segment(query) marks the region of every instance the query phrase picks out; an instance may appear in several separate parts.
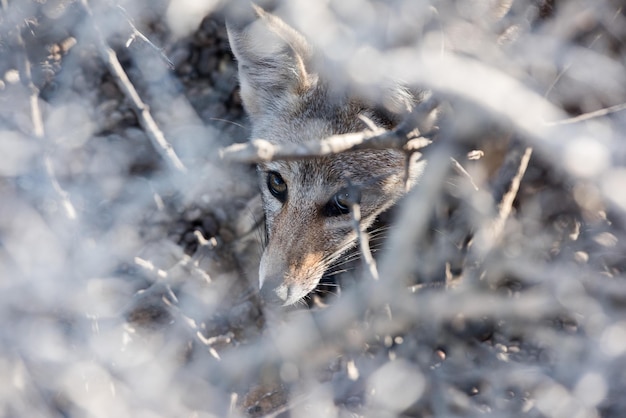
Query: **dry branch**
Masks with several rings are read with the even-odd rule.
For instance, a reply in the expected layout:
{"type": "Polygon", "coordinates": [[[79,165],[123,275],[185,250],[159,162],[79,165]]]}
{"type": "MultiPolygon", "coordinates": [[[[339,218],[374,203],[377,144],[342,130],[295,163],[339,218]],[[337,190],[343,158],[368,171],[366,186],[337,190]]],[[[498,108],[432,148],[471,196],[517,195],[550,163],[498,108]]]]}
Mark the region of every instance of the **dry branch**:
{"type": "Polygon", "coordinates": [[[397,130],[378,132],[368,131],[331,136],[322,140],[316,140],[300,143],[275,144],[269,141],[262,139],[253,140],[248,143],[236,144],[221,150],[220,154],[221,158],[227,161],[246,163],[265,162],[277,160],[289,160],[321,157],[344,152],[368,149],[396,149],[413,152],[423,149],[430,144],[431,140],[424,137],[410,138],[403,131],[397,130]]]}
{"type": "Polygon", "coordinates": [[[121,91],[129,100],[142,127],[143,127],[155,148],[167,162],[177,170],[185,174],[187,169],[176,154],[172,146],[167,140],[149,111],[149,106],[144,103],[127,75],[118,59],[116,53],[108,45],[94,18],[93,13],[89,5],[87,0],[82,0],[82,4],[92,23],[92,27],[95,33],[97,45],[100,55],[121,91]]]}
{"type": "Polygon", "coordinates": [[[498,215],[491,227],[491,234],[494,239],[498,239],[503,231],[504,225],[512,210],[513,203],[517,195],[523,177],[528,167],[533,150],[531,147],[525,147],[519,159],[517,170],[513,178],[511,179],[509,188],[500,201],[498,208],[498,215]]]}
{"type": "Polygon", "coordinates": [[[610,114],[620,112],[626,110],[626,103],[622,103],[617,105],[616,105],[590,112],[586,113],[570,118],[558,120],[550,122],[546,122],[546,126],[553,126],[570,124],[577,123],[609,115],[610,114]]]}
{"type": "Polygon", "coordinates": [[[57,195],[68,219],[73,220],[77,218],[77,212],[69,197],[68,193],[60,184],[55,174],[54,169],[45,140],[46,138],[42,113],[39,104],[39,90],[35,85],[32,78],[31,65],[24,42],[20,34],[19,26],[16,30],[17,43],[20,49],[20,54],[22,57],[22,68],[20,72],[29,93],[29,97],[30,115],[33,128],[33,136],[39,141],[41,146],[44,151],[43,160],[44,168],[53,189],[57,195]]]}
{"type": "Polygon", "coordinates": [[[121,5],[117,5],[116,10],[119,11],[126,21],[129,27],[131,32],[125,45],[128,48],[135,44],[139,44],[139,48],[147,48],[154,52],[167,66],[170,70],[174,70],[175,67],[171,60],[166,56],[164,52],[153,43],[140,31],[136,27],[132,19],[121,5]]]}
{"type": "Polygon", "coordinates": [[[460,163],[457,159],[451,157],[451,162],[453,167],[455,171],[468,180],[474,190],[479,190],[479,188],[474,181],[474,180],[470,174],[460,163]]]}
{"type": "Polygon", "coordinates": [[[369,234],[361,227],[360,196],[359,198],[360,192],[356,186],[351,186],[352,191],[348,192],[348,196],[350,207],[350,211],[353,228],[357,237],[357,240],[361,254],[362,259],[365,269],[373,280],[378,280],[379,276],[376,264],[371,252],[369,244],[369,234]]]}
{"type": "Polygon", "coordinates": [[[389,131],[376,127],[365,117],[360,118],[369,128],[365,131],[340,135],[334,135],[321,140],[315,140],[299,143],[276,144],[264,139],[256,139],[246,143],[232,145],[220,151],[220,156],[223,160],[244,163],[267,162],[277,160],[286,160],[314,158],[345,152],[368,149],[376,150],[391,149],[398,149],[410,154],[426,148],[431,142],[432,137],[437,133],[437,128],[433,126],[432,116],[439,104],[436,100],[430,98],[417,105],[413,111],[394,129],[389,131]]]}
{"type": "Polygon", "coordinates": [[[470,244],[470,254],[466,262],[466,268],[473,269],[480,268],[486,254],[501,241],[502,235],[506,222],[512,211],[514,202],[520,187],[521,181],[528,167],[533,150],[531,147],[526,147],[518,144],[508,151],[507,157],[501,169],[497,180],[497,184],[493,186],[494,200],[497,204],[497,212],[492,219],[487,222],[485,226],[480,229],[470,244]]]}

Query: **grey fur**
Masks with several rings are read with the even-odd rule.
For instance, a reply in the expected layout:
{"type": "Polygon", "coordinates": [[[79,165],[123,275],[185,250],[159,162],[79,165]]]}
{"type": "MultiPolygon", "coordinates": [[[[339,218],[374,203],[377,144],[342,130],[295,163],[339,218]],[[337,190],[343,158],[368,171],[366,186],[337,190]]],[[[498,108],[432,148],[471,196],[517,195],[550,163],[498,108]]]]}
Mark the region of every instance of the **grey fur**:
{"type": "MultiPolygon", "coordinates": [[[[364,150],[321,158],[297,161],[282,161],[259,164],[258,168],[268,235],[268,242],[262,257],[259,272],[261,292],[268,302],[286,305],[295,303],[314,289],[329,266],[355,244],[355,234],[350,225],[350,215],[325,216],[323,209],[339,190],[351,183],[362,187],[361,210],[363,228],[370,226],[378,215],[396,202],[404,192],[405,154],[396,150],[364,150]],[[287,184],[287,199],[283,204],[269,192],[266,182],[269,171],[278,172],[287,184]]],[[[337,93],[315,68],[318,63],[312,48],[301,35],[278,18],[254,7],[259,18],[243,29],[228,25],[229,40],[238,62],[242,98],[252,124],[252,137],[265,139],[275,143],[308,141],[333,135],[361,131],[367,127],[358,115],[365,116],[381,127],[392,128],[398,121],[399,110],[408,110],[412,104],[410,95],[400,88],[389,90],[389,95],[382,102],[395,106],[384,108],[381,103],[374,104],[355,95],[337,93]]],[[[412,179],[418,175],[418,168],[412,172],[412,179]]]]}

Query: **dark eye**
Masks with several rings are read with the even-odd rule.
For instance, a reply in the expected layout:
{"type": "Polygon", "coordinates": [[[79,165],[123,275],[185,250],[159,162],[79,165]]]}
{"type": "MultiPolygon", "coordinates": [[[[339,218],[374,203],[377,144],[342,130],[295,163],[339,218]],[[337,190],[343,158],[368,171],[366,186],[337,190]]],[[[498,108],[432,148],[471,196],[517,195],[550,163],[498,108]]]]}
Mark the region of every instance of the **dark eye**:
{"type": "Polygon", "coordinates": [[[279,173],[273,171],[268,173],[267,180],[267,186],[270,192],[275,198],[284,203],[287,197],[287,185],[279,173]]]}
{"type": "Polygon", "coordinates": [[[331,198],[331,199],[325,206],[323,210],[323,214],[328,217],[332,217],[349,214],[352,203],[358,203],[360,199],[359,193],[353,188],[346,188],[341,190],[331,198]]]}

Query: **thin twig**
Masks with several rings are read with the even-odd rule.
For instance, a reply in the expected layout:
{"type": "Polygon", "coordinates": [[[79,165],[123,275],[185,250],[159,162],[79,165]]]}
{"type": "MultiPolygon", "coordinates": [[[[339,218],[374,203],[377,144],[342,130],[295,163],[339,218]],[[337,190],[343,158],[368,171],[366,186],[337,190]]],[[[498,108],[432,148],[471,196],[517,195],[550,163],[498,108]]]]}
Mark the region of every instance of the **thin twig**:
{"type": "Polygon", "coordinates": [[[453,167],[457,173],[461,175],[467,179],[475,190],[479,190],[479,188],[475,183],[472,177],[462,165],[455,158],[451,157],[451,160],[453,167]]]}
{"type": "Polygon", "coordinates": [[[498,216],[494,221],[491,228],[492,229],[491,233],[492,237],[496,238],[500,237],[507,219],[512,211],[513,203],[517,195],[523,177],[527,169],[533,151],[532,147],[526,147],[520,159],[517,171],[511,181],[510,187],[503,197],[498,206],[498,216]]]}
{"type": "Polygon", "coordinates": [[[406,194],[410,189],[411,185],[411,161],[413,157],[413,153],[411,152],[407,152],[405,153],[404,176],[403,180],[404,186],[404,190],[406,194]]]}
{"type": "Polygon", "coordinates": [[[548,126],[554,126],[570,124],[577,123],[596,118],[608,115],[614,113],[626,110],[626,103],[616,105],[594,111],[582,114],[575,117],[544,123],[548,126]]]}
{"type": "Polygon", "coordinates": [[[123,15],[129,26],[131,30],[131,33],[125,44],[126,48],[128,48],[133,44],[137,43],[142,46],[147,46],[151,50],[156,53],[159,57],[167,66],[170,70],[174,70],[175,67],[171,60],[166,56],[162,49],[158,47],[153,43],[140,31],[137,28],[134,24],[133,20],[126,11],[121,5],[117,5],[116,9],[119,13],[123,15]]]}
{"type": "Polygon", "coordinates": [[[367,232],[362,229],[361,225],[360,198],[360,189],[356,186],[350,186],[347,194],[349,202],[351,217],[353,228],[356,234],[364,266],[373,280],[378,280],[379,276],[375,260],[373,258],[369,244],[369,236],[367,232]]]}
{"type": "Polygon", "coordinates": [[[429,99],[418,105],[394,130],[385,130],[376,126],[364,116],[359,117],[368,127],[366,131],[331,136],[321,140],[313,140],[301,143],[290,143],[276,144],[263,139],[256,139],[246,143],[232,145],[220,151],[220,156],[223,160],[244,163],[266,162],[278,160],[285,160],[314,158],[351,151],[369,149],[373,150],[394,149],[401,150],[410,154],[426,148],[431,142],[432,137],[437,133],[437,129],[433,124],[431,115],[437,108],[439,104],[433,99],[429,99]]]}
{"type": "Polygon", "coordinates": [[[331,136],[321,140],[316,140],[300,143],[293,143],[275,144],[263,139],[252,140],[248,143],[235,144],[220,151],[221,158],[228,161],[245,163],[264,162],[279,160],[286,160],[314,158],[351,151],[367,149],[401,149],[410,144],[411,151],[422,149],[429,145],[431,140],[421,137],[408,141],[400,137],[395,131],[385,131],[379,134],[374,134],[370,131],[331,136]]]}
{"type": "Polygon", "coordinates": [[[60,199],[66,215],[68,219],[72,220],[77,218],[77,214],[76,210],[69,197],[69,193],[61,186],[56,176],[52,162],[50,156],[46,154],[44,157],[44,164],[50,181],[54,190],[57,194],[60,199]]]}
{"type": "Polygon", "coordinates": [[[501,174],[504,178],[500,180],[501,186],[507,184],[505,192],[500,192],[501,187],[494,186],[494,192],[496,201],[498,202],[497,213],[493,219],[477,234],[471,245],[474,256],[468,261],[475,266],[478,266],[482,261],[486,253],[501,240],[506,222],[512,211],[514,201],[517,195],[523,177],[526,171],[533,151],[532,147],[525,147],[522,152],[518,147],[514,147],[509,153],[508,160],[504,164],[501,170],[501,174]],[[512,171],[512,177],[509,177],[512,171]]]}
{"type": "Polygon", "coordinates": [[[35,85],[32,79],[31,64],[26,51],[26,47],[20,33],[19,26],[16,31],[17,35],[17,42],[21,50],[21,55],[23,56],[21,76],[29,92],[29,101],[32,125],[33,125],[33,135],[40,143],[44,152],[43,159],[44,167],[52,186],[58,197],[68,219],[73,220],[77,218],[77,212],[69,197],[68,193],[60,184],[56,176],[45,139],[45,133],[44,124],[41,111],[39,104],[39,90],[35,85]]]}
{"type": "Polygon", "coordinates": [[[156,149],[166,161],[172,165],[177,170],[184,173],[188,170],[176,154],[173,148],[169,143],[153,118],[149,110],[149,106],[143,102],[127,75],[118,59],[116,54],[108,45],[94,18],[93,13],[89,5],[87,0],[80,1],[92,22],[92,27],[96,35],[97,44],[99,52],[109,71],[113,76],[119,88],[129,100],[141,125],[144,129],[156,149]]]}

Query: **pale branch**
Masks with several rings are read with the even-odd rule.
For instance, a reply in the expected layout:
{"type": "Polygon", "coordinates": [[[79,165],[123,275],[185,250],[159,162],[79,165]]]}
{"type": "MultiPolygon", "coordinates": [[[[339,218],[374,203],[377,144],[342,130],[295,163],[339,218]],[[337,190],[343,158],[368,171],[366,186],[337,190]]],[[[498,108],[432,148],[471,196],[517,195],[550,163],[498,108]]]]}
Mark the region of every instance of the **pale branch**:
{"type": "Polygon", "coordinates": [[[113,77],[117,85],[129,101],[139,121],[155,148],[164,159],[173,167],[184,174],[188,171],[175,152],[172,146],[167,140],[150,113],[148,105],[144,103],[129,78],[118,59],[116,53],[108,45],[104,37],[97,24],[87,0],[81,0],[82,5],[92,23],[91,27],[95,33],[96,41],[99,53],[107,68],[113,77]]]}
{"type": "Polygon", "coordinates": [[[362,259],[365,269],[373,280],[378,280],[379,276],[375,260],[373,258],[369,244],[369,234],[361,227],[360,194],[360,189],[356,186],[350,186],[347,195],[350,211],[353,229],[356,235],[362,259]]]}
{"type": "Polygon", "coordinates": [[[494,200],[497,204],[497,213],[481,228],[472,241],[470,245],[471,255],[466,264],[472,265],[477,269],[481,264],[485,255],[489,251],[500,242],[506,222],[512,212],[513,204],[519,190],[522,179],[528,167],[533,150],[532,147],[524,147],[520,143],[510,150],[499,174],[498,184],[493,186],[494,200]]]}
{"type": "Polygon", "coordinates": [[[469,172],[460,164],[458,160],[452,157],[451,158],[450,157],[451,161],[453,167],[457,173],[467,179],[470,183],[474,190],[478,191],[479,187],[477,186],[469,172]]]}
{"type": "Polygon", "coordinates": [[[404,176],[403,180],[405,193],[409,191],[411,186],[411,175],[410,177],[411,169],[411,160],[414,154],[410,153],[406,153],[405,156],[404,172],[404,176]]]}
{"type": "Polygon", "coordinates": [[[601,117],[606,116],[610,114],[615,113],[626,110],[626,103],[623,103],[616,105],[590,112],[586,113],[570,118],[563,119],[544,123],[548,126],[553,126],[570,124],[577,123],[592,119],[601,117]]]}
{"type": "Polygon", "coordinates": [[[423,149],[431,143],[429,139],[422,137],[407,140],[401,136],[394,130],[375,134],[369,131],[339,135],[334,135],[321,140],[314,140],[301,143],[290,143],[276,144],[263,139],[256,139],[246,143],[235,144],[220,151],[221,158],[227,161],[246,163],[266,162],[278,160],[287,160],[316,158],[351,151],[370,149],[371,150],[396,149],[413,152],[423,149]]]}
{"type": "Polygon", "coordinates": [[[43,163],[50,182],[59,199],[68,219],[73,220],[77,218],[77,212],[69,197],[68,193],[60,184],[56,176],[52,162],[48,151],[48,147],[45,141],[46,137],[42,113],[39,104],[39,90],[35,85],[32,78],[31,65],[23,40],[20,34],[19,26],[16,31],[17,35],[17,42],[20,48],[20,53],[23,57],[22,62],[21,76],[29,92],[29,101],[31,121],[33,126],[33,135],[40,143],[43,150],[43,163]]]}
{"type": "Polygon", "coordinates": [[[371,121],[362,116],[360,118],[368,128],[366,131],[331,136],[320,140],[315,140],[299,143],[290,143],[276,144],[264,139],[254,139],[247,143],[234,144],[219,151],[221,159],[232,162],[249,163],[315,158],[346,152],[360,150],[373,150],[394,149],[401,150],[409,154],[422,150],[432,143],[431,139],[437,132],[432,115],[438,107],[439,103],[433,99],[428,99],[416,106],[394,130],[386,130],[373,126],[371,121]]]}
{"type": "Polygon", "coordinates": [[[495,237],[499,237],[503,231],[504,225],[512,210],[513,204],[519,190],[522,178],[526,172],[533,151],[532,147],[525,147],[523,153],[519,159],[519,163],[517,171],[512,179],[508,190],[502,198],[498,206],[498,216],[494,221],[492,228],[492,235],[495,237]]]}
{"type": "Polygon", "coordinates": [[[62,206],[68,219],[73,220],[77,218],[77,212],[73,204],[70,199],[69,194],[61,185],[58,180],[54,171],[54,168],[50,156],[46,154],[44,157],[44,164],[50,181],[54,190],[57,194],[60,200],[61,200],[62,206]]]}
{"type": "Polygon", "coordinates": [[[159,48],[153,43],[140,31],[137,28],[134,24],[133,20],[121,5],[117,5],[116,9],[123,17],[126,21],[130,29],[130,34],[125,44],[126,48],[130,48],[133,44],[138,44],[140,48],[147,48],[154,52],[167,66],[170,70],[174,70],[175,67],[171,60],[166,56],[162,49],[159,48]]]}

